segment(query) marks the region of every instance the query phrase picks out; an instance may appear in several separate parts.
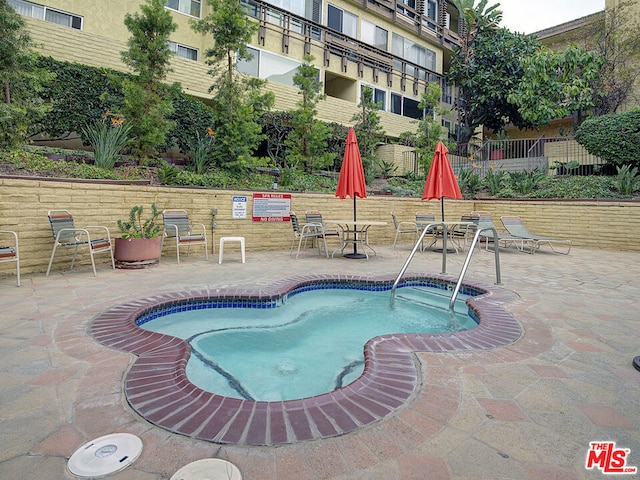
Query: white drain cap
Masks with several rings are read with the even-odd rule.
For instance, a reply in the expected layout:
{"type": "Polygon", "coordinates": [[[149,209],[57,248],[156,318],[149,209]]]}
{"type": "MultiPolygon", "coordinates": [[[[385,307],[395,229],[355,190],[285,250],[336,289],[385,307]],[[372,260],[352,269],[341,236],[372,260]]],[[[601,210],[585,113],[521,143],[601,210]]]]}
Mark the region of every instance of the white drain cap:
{"type": "Polygon", "coordinates": [[[238,468],[233,464],[227,461],[220,459],[202,459],[186,465],[181,468],[172,476],[170,480],[242,480],[241,474],[238,468]]]}
{"type": "Polygon", "coordinates": [[[124,469],[137,459],[141,453],[143,445],[141,439],[134,435],[126,433],[117,433],[100,437],[88,442],[76,450],[69,459],[67,466],[70,473],[78,477],[88,478],[104,476],[124,469]]]}

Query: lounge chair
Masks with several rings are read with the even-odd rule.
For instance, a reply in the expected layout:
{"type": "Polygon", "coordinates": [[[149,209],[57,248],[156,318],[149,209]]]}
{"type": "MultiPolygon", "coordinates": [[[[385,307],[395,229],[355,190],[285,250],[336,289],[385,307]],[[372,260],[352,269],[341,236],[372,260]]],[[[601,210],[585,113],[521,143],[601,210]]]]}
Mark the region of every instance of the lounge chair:
{"type": "Polygon", "coordinates": [[[58,247],[75,247],[70,268],[73,269],[77,253],[80,246],[87,246],[92,266],[94,276],[97,276],[94,258],[94,254],[99,253],[109,253],[111,258],[112,268],[115,269],[115,262],[113,254],[113,248],[108,228],[104,226],[87,226],[80,228],[75,227],[72,214],[66,210],[49,210],[48,215],[54,240],[54,244],[47,271],[45,276],[49,276],[55,254],[58,247]],[[90,231],[99,232],[97,236],[91,237],[90,231]]]}
{"type": "Polygon", "coordinates": [[[19,256],[18,237],[15,232],[6,230],[0,230],[0,238],[2,239],[0,245],[0,263],[11,262],[16,262],[16,268],[17,286],[20,286],[20,269],[19,256]],[[10,241],[5,240],[6,236],[10,238],[10,241]],[[10,243],[13,245],[5,245],[10,243]]]}
{"type": "Polygon", "coordinates": [[[552,238],[532,234],[526,227],[520,218],[516,216],[502,216],[501,221],[505,229],[514,237],[527,239],[531,247],[533,253],[540,248],[541,245],[545,244],[549,246],[554,253],[562,254],[566,255],[569,254],[572,244],[571,240],[552,238]],[[559,245],[564,247],[560,250],[556,248],[559,245]],[[563,251],[565,247],[567,251],[563,251]]]}
{"type": "Polygon", "coordinates": [[[204,247],[205,257],[208,261],[208,254],[206,232],[204,224],[198,223],[190,224],[187,211],[182,209],[167,209],[163,211],[163,217],[164,229],[162,243],[167,239],[175,240],[176,244],[176,249],[177,263],[180,264],[180,246],[187,246],[187,256],[189,253],[190,247],[194,245],[201,245],[204,247]]]}
{"type": "Polygon", "coordinates": [[[305,247],[308,239],[317,240],[317,247],[320,255],[321,244],[320,239],[322,239],[322,246],[328,259],[329,257],[325,239],[324,229],[321,223],[308,223],[300,224],[299,220],[296,213],[290,210],[290,219],[294,235],[292,241],[290,252],[291,256],[296,240],[298,241],[298,245],[296,257],[298,259],[302,245],[303,239],[305,247]]]}
{"type": "MultiPolygon", "coordinates": [[[[497,242],[498,247],[508,248],[513,245],[519,250],[526,253],[533,253],[533,248],[530,243],[530,239],[525,237],[517,237],[508,233],[502,232],[496,227],[493,221],[491,213],[482,211],[474,211],[469,215],[464,217],[475,224],[475,230],[488,228],[492,227],[495,228],[498,235],[497,242]]],[[[495,243],[494,232],[491,230],[485,230],[480,233],[479,240],[481,243],[484,239],[485,245],[485,249],[488,250],[489,241],[495,243]]]]}
{"type": "Polygon", "coordinates": [[[406,234],[411,234],[413,237],[413,242],[415,243],[417,236],[418,231],[416,222],[406,221],[398,221],[396,216],[394,212],[391,212],[392,219],[394,227],[396,231],[394,242],[392,248],[395,249],[399,235],[406,234]]]}

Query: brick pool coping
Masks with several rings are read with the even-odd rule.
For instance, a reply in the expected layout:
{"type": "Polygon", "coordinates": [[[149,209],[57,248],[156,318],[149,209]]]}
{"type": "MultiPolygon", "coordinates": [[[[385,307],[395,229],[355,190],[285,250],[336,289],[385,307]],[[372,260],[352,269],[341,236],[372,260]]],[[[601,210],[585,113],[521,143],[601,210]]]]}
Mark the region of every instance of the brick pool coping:
{"type": "MultiPolygon", "coordinates": [[[[125,395],[132,408],[149,422],[172,432],[215,443],[249,445],[279,445],[343,435],[379,421],[407,404],[413,396],[420,379],[414,356],[418,352],[447,352],[491,349],[513,343],[521,337],[522,330],[518,322],[502,305],[517,298],[516,294],[497,287],[465,282],[463,286],[481,291],[481,295],[467,299],[467,303],[477,316],[480,325],[472,330],[442,334],[392,334],[376,337],[368,341],[364,349],[365,365],[363,374],[349,385],[322,395],[301,399],[276,402],[255,401],[226,397],[202,390],[191,383],[186,376],[186,366],[191,349],[184,340],[168,335],[144,330],[136,325],[136,319],[145,313],[160,306],[188,301],[214,299],[275,299],[297,288],[316,282],[393,282],[396,277],[378,277],[339,275],[314,275],[284,279],[260,290],[222,289],[183,291],[149,297],[114,307],[97,316],[89,327],[90,334],[103,345],[137,355],[136,359],[124,379],[125,395]]],[[[430,280],[452,284],[452,279],[434,275],[412,275],[402,280],[430,280]]]]}

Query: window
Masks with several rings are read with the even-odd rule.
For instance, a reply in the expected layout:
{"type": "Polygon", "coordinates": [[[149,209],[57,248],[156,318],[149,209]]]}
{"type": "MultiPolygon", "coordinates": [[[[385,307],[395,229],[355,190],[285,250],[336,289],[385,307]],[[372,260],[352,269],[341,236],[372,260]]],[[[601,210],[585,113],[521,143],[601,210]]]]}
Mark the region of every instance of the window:
{"type": "Polygon", "coordinates": [[[419,108],[419,103],[418,101],[401,95],[396,93],[391,93],[391,99],[390,112],[407,117],[417,119],[423,119],[423,110],[419,108]]]}
{"type": "Polygon", "coordinates": [[[357,38],[357,31],[358,17],[348,12],[329,4],[328,6],[327,19],[327,26],[332,29],[342,33],[353,38],[357,38]]]}
{"type": "Polygon", "coordinates": [[[168,45],[171,51],[178,56],[184,58],[195,61],[197,61],[198,57],[198,51],[197,49],[175,43],[169,40],[168,45]]]}
{"type": "Polygon", "coordinates": [[[416,14],[415,13],[416,4],[416,0],[397,0],[396,8],[398,12],[403,14],[411,18],[415,18],[416,14]],[[408,10],[410,9],[415,11],[408,10]]]}
{"type": "Polygon", "coordinates": [[[435,21],[437,21],[437,5],[436,1],[430,0],[428,2],[426,16],[431,19],[435,21]]]}
{"type": "Polygon", "coordinates": [[[453,102],[453,90],[452,86],[448,84],[446,78],[442,78],[442,101],[443,103],[452,104],[453,102]]]}
{"type": "Polygon", "coordinates": [[[38,19],[64,26],[80,30],[82,29],[82,25],[83,17],[52,9],[47,7],[22,0],[8,0],[9,5],[13,7],[16,12],[21,15],[38,19]]]}
{"type": "MultiPolygon", "coordinates": [[[[321,0],[265,0],[265,2],[295,15],[320,23],[321,4],[321,0]]],[[[310,33],[313,39],[320,40],[321,35],[320,29],[278,10],[266,7],[265,10],[265,20],[270,23],[281,27],[285,26],[285,18],[287,22],[287,27],[292,31],[304,35],[310,33]]],[[[255,18],[259,18],[261,11],[261,5],[253,0],[241,0],[242,7],[244,8],[246,14],[255,18]]]]}
{"type": "Polygon", "coordinates": [[[165,5],[167,8],[195,17],[200,18],[201,2],[200,0],[166,0],[165,5]]]}
{"type": "Polygon", "coordinates": [[[387,30],[381,28],[374,24],[364,20],[361,21],[361,41],[375,47],[386,51],[388,48],[388,34],[387,30]]]}
{"type": "MultiPolygon", "coordinates": [[[[362,84],[360,89],[367,87],[371,89],[373,94],[373,98],[372,99],[374,103],[379,104],[379,109],[385,111],[387,102],[386,103],[387,91],[382,89],[377,88],[371,85],[362,84]]],[[[362,99],[362,91],[360,97],[362,99]]]]}
{"type": "Polygon", "coordinates": [[[249,60],[239,60],[236,67],[239,72],[285,85],[294,86],[293,79],[298,70],[300,63],[287,58],[253,48],[248,47],[248,51],[254,56],[249,60]]]}
{"type": "MultiPolygon", "coordinates": [[[[393,38],[392,53],[397,56],[402,58],[412,63],[429,70],[435,71],[436,67],[436,53],[428,49],[418,45],[410,40],[394,33],[393,38]]],[[[407,74],[415,76],[421,79],[426,79],[425,72],[416,72],[413,66],[407,66],[407,74]]]]}
{"type": "Polygon", "coordinates": [[[306,4],[305,0],[266,0],[264,2],[280,8],[301,17],[305,17],[306,4]]]}

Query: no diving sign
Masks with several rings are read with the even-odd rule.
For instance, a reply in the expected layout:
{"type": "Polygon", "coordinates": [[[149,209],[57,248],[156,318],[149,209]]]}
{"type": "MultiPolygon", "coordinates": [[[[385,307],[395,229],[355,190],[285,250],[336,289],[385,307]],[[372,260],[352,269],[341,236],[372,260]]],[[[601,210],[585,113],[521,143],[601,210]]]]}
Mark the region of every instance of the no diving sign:
{"type": "Polygon", "coordinates": [[[253,209],[252,220],[255,222],[286,222],[290,221],[290,217],[289,213],[291,209],[291,194],[281,193],[257,193],[253,195],[253,209]]]}

